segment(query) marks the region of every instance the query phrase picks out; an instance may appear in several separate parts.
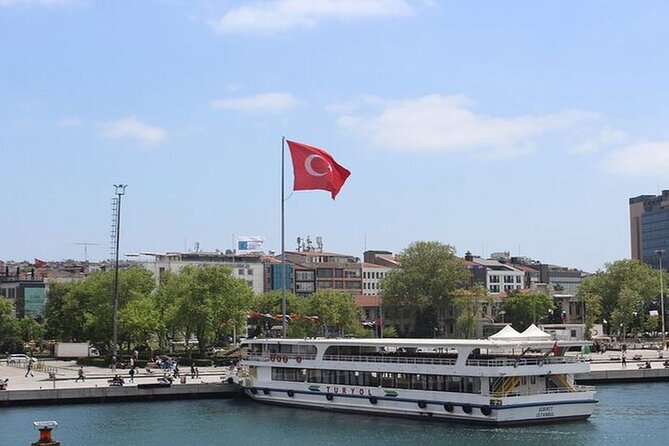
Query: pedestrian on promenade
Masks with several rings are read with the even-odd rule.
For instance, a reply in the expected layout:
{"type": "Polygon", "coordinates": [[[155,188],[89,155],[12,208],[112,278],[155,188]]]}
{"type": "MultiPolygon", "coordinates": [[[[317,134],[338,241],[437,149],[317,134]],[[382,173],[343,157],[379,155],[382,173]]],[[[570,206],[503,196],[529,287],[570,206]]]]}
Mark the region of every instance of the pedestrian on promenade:
{"type": "Polygon", "coordinates": [[[195,367],[195,377],[198,378],[199,378],[199,368],[197,367],[195,367]]]}
{"type": "Polygon", "coordinates": [[[111,359],[110,366],[112,372],[115,372],[116,370],[116,365],[117,359],[115,355],[113,355],[111,359]]]}
{"type": "Polygon", "coordinates": [[[26,373],[24,377],[28,377],[28,375],[29,373],[31,377],[34,377],[33,370],[32,372],[33,368],[32,360],[29,360],[27,365],[27,369],[26,373]]]}
{"type": "Polygon", "coordinates": [[[80,380],[83,382],[85,382],[85,376],[83,368],[83,366],[82,365],[78,371],[78,376],[75,380],[75,382],[78,382],[80,380]]]}
{"type": "Polygon", "coordinates": [[[192,363],[190,367],[190,371],[191,379],[194,379],[196,376],[196,371],[194,363],[192,363]]]}
{"type": "Polygon", "coordinates": [[[133,368],[131,368],[129,372],[130,378],[130,382],[134,382],[134,378],[135,372],[134,366],[133,368]]]}
{"type": "Polygon", "coordinates": [[[625,354],[623,354],[621,360],[622,367],[626,367],[627,363],[626,362],[626,358],[625,354]]]}

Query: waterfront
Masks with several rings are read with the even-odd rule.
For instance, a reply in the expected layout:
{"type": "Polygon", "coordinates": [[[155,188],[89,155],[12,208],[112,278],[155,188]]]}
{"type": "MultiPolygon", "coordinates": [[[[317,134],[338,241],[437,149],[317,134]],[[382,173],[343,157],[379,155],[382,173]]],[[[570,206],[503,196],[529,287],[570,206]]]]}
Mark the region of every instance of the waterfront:
{"type": "Polygon", "coordinates": [[[26,446],[37,439],[37,432],[32,426],[33,420],[58,420],[59,428],[54,431],[54,437],[64,446],[110,445],[127,443],[162,446],[179,444],[198,445],[289,445],[296,446],[317,444],[321,446],[350,444],[399,445],[441,445],[445,444],[490,445],[602,445],[639,443],[648,446],[665,444],[669,433],[669,407],[666,403],[669,383],[641,383],[598,386],[599,403],[592,417],[587,421],[518,427],[492,428],[481,426],[410,420],[294,409],[258,404],[245,399],[184,401],[0,408],[0,445],[26,446]]]}

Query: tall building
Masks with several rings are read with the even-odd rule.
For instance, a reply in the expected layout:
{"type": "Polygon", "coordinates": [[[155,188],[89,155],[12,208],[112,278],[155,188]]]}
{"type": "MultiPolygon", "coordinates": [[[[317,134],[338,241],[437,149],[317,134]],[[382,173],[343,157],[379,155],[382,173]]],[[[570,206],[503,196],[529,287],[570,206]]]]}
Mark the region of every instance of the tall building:
{"type": "Polygon", "coordinates": [[[663,253],[663,268],[668,270],[669,258],[669,190],[663,190],[661,195],[643,195],[635,197],[629,199],[630,212],[631,258],[639,260],[653,268],[659,268],[659,260],[658,251],[663,253]]]}

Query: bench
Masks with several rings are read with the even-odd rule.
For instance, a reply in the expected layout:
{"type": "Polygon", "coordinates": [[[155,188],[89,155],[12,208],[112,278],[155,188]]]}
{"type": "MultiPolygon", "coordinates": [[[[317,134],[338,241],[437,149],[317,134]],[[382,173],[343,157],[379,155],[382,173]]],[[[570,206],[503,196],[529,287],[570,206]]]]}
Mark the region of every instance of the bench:
{"type": "Polygon", "coordinates": [[[640,354],[636,354],[634,355],[633,355],[632,359],[638,361],[642,359],[642,355],[640,354]]]}

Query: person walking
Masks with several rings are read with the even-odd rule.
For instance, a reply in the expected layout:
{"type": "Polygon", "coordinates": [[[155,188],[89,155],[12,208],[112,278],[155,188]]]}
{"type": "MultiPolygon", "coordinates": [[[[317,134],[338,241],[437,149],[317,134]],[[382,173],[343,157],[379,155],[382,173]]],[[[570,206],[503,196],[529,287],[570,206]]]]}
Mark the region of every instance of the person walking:
{"type": "Polygon", "coordinates": [[[83,382],[85,382],[85,376],[83,368],[83,366],[82,365],[78,371],[78,376],[75,380],[75,382],[78,382],[80,380],[83,382]]]}
{"type": "Polygon", "coordinates": [[[129,372],[130,379],[131,380],[129,381],[134,383],[134,379],[135,371],[134,367],[132,367],[129,372]]]}
{"type": "Polygon", "coordinates": [[[27,370],[25,376],[23,377],[28,377],[28,375],[29,373],[31,377],[34,377],[33,371],[33,363],[31,359],[29,359],[27,366],[27,370]]]}
{"type": "Polygon", "coordinates": [[[196,371],[194,363],[192,363],[190,367],[190,371],[191,379],[194,379],[196,376],[196,371]]]}
{"type": "Polygon", "coordinates": [[[111,359],[110,366],[112,372],[115,372],[116,370],[116,366],[117,358],[114,354],[111,359]]]}

